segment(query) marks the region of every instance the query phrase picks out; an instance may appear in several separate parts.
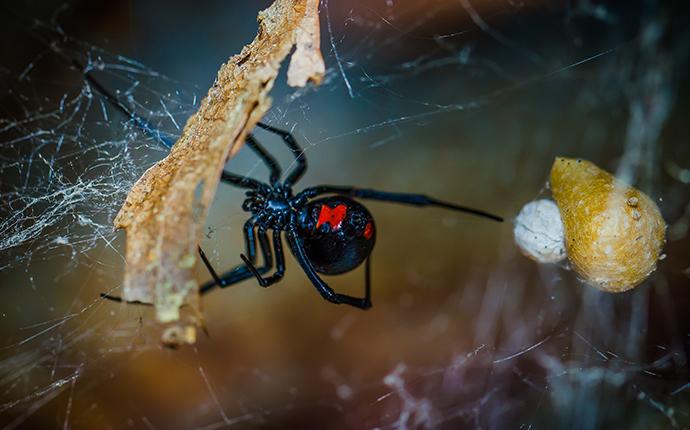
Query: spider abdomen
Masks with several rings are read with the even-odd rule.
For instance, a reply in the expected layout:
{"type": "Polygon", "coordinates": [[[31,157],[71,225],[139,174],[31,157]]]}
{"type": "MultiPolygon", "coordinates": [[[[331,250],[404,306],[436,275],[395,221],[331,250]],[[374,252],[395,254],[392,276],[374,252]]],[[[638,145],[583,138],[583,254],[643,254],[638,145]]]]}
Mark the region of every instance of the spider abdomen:
{"type": "Polygon", "coordinates": [[[323,274],[334,275],[344,273],[352,270],[361,264],[370,254],[375,243],[376,234],[374,220],[371,214],[364,206],[349,198],[340,196],[332,196],[311,201],[303,209],[300,218],[300,235],[304,241],[304,246],[307,256],[317,271],[323,274]]]}

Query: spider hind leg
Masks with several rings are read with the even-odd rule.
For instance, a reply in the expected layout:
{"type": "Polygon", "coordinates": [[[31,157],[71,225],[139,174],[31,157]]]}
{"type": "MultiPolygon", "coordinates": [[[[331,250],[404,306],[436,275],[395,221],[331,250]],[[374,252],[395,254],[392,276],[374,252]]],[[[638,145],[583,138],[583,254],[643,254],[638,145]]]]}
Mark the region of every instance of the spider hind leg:
{"type": "Polygon", "coordinates": [[[370,276],[370,256],[365,263],[365,298],[360,298],[351,296],[344,294],[337,293],[324,281],[320,277],[306,255],[302,241],[297,232],[293,229],[288,230],[288,240],[295,257],[305,273],[314,286],[324,299],[332,303],[349,305],[361,309],[366,310],[372,307],[371,297],[370,276]]]}
{"type": "MultiPolygon", "coordinates": [[[[241,264],[219,276],[202,253],[202,259],[213,279],[200,287],[200,294],[204,295],[216,288],[226,288],[252,277],[253,273],[245,264],[241,264]]],[[[272,268],[273,258],[266,232],[263,228],[259,228],[258,233],[259,245],[265,265],[255,269],[262,274],[267,272],[272,268]]],[[[245,225],[244,230],[246,251],[249,256],[248,260],[254,263],[256,260],[256,246],[254,232],[255,221],[252,217],[245,225]]]]}
{"type": "Polygon", "coordinates": [[[263,277],[261,271],[255,267],[255,265],[242,253],[241,257],[247,267],[256,278],[261,287],[267,287],[279,281],[283,278],[285,271],[285,266],[282,243],[280,238],[281,230],[273,230],[273,244],[276,260],[276,269],[275,273],[267,277],[263,277]]]}

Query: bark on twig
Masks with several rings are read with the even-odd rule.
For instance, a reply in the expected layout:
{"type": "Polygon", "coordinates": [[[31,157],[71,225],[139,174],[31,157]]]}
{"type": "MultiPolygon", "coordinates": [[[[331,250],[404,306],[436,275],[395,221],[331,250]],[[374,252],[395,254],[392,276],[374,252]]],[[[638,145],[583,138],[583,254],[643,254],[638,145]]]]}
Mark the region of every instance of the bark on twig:
{"type": "Polygon", "coordinates": [[[290,85],[304,86],[308,80],[319,83],[323,75],[324,67],[319,47],[318,0],[277,0],[258,15],[259,30],[255,40],[221,66],[217,78],[197,112],[189,118],[180,137],[167,157],[146,171],[130,192],[115,221],[116,227],[125,229],[127,234],[126,267],[124,282],[124,300],[154,303],[157,319],[164,323],[180,321],[180,306],[187,303],[192,311],[184,317],[185,321],[170,328],[176,332],[190,334],[175,342],[193,342],[195,335],[186,328],[200,324],[198,287],[194,277],[194,268],[198,260],[197,245],[226,160],[240,149],[247,134],[267,111],[272,103],[268,95],[273,85],[282,62],[297,43],[288,73],[290,85]]]}

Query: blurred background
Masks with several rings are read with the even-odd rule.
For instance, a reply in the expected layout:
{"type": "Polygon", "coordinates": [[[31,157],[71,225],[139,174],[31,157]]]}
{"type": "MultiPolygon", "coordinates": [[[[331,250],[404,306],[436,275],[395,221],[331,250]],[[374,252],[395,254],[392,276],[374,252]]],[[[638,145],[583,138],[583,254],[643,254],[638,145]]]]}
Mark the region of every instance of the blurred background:
{"type": "MultiPolygon", "coordinates": [[[[322,47],[328,72],[322,87],[297,90],[285,86],[284,70],[273,92],[274,106],[264,121],[293,131],[305,148],[310,168],[300,185],[347,184],[393,191],[418,192],[503,215],[503,224],[441,210],[366,203],[378,222],[377,244],[372,258],[374,308],[366,312],[324,302],[290,257],[284,281],[266,290],[249,281],[203,298],[208,337],[202,335],[196,346],[170,350],[161,346],[151,309],[102,301],[99,292],[120,293],[124,263],[125,234],[113,230],[112,221],[133,182],[167,151],[91,90],[83,75],[84,67],[164,134],[175,137],[214,80],[218,66],[256,36],[256,15],[269,1],[148,1],[104,2],[35,0],[2,4],[0,48],[0,423],[1,428],[201,428],[317,428],[662,429],[690,427],[690,278],[690,165],[687,13],[678,2],[573,0],[554,2],[532,0],[322,1],[321,8],[322,47]],[[614,173],[624,163],[634,171],[634,184],[656,200],[669,226],[664,260],[649,280],[630,292],[611,295],[586,286],[564,265],[539,266],[522,256],[512,240],[512,220],[525,203],[543,195],[554,156],[583,157],[614,173]]],[[[217,268],[230,268],[240,262],[243,193],[221,184],[201,244],[217,268]]],[[[250,152],[242,151],[227,164],[230,170],[266,180],[268,172],[250,152]]],[[[363,270],[327,279],[336,290],[359,296],[363,288],[363,270]]],[[[257,135],[287,167],[291,157],[276,138],[258,130],[257,135]]],[[[209,276],[199,268],[200,283],[209,276]]]]}

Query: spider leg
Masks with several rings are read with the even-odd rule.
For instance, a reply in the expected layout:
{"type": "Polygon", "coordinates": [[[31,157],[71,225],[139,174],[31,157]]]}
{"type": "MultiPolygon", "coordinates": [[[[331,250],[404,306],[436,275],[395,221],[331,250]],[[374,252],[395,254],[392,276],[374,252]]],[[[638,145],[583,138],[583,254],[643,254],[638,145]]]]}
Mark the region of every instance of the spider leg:
{"type": "MultiPolygon", "coordinates": [[[[214,279],[214,281],[210,283],[211,285],[208,289],[213,288],[217,284],[221,285],[219,284],[223,281],[218,276],[204,252],[200,246],[198,246],[198,252],[201,258],[207,269],[210,273],[214,279]]],[[[147,306],[153,306],[153,303],[148,303],[137,301],[125,301],[120,297],[111,295],[107,293],[100,293],[100,297],[112,301],[120,303],[125,302],[129,304],[133,304],[147,306]]]]}
{"type": "Polygon", "coordinates": [[[287,237],[296,259],[311,282],[324,299],[330,302],[338,304],[345,304],[365,310],[370,308],[372,305],[370,298],[369,274],[368,261],[366,270],[367,276],[367,281],[365,287],[365,298],[358,298],[343,294],[337,293],[324,282],[319,276],[306,255],[301,239],[295,230],[292,229],[287,231],[287,237]]]}
{"type": "MultiPolygon", "coordinates": [[[[221,288],[225,288],[250,278],[255,275],[246,264],[241,264],[227,272],[219,276],[202,253],[203,261],[213,278],[214,279],[202,285],[200,289],[200,294],[203,295],[211,291],[217,286],[221,288]]],[[[268,272],[271,268],[273,263],[273,259],[269,242],[265,229],[259,226],[258,233],[259,245],[261,249],[264,265],[254,269],[261,274],[268,272]]],[[[256,247],[253,228],[255,220],[251,219],[245,225],[244,229],[246,246],[246,251],[249,256],[249,260],[253,265],[256,260],[256,247]]]]}
{"type": "MultiPolygon", "coordinates": [[[[254,137],[253,135],[249,134],[246,139],[247,146],[255,152],[258,156],[267,166],[270,172],[270,183],[276,185],[278,182],[281,175],[281,170],[277,162],[254,137]]],[[[258,189],[264,187],[262,183],[254,179],[223,170],[221,177],[222,181],[235,186],[242,188],[258,189]]]]}
{"type": "Polygon", "coordinates": [[[170,150],[174,144],[174,140],[162,133],[143,118],[137,115],[121,102],[116,96],[111,93],[95,78],[91,74],[91,70],[83,66],[80,62],[75,59],[71,59],[72,64],[79,70],[81,70],[86,81],[114,107],[128,117],[142,130],[147,134],[156,139],[162,145],[170,150]]]}
{"type": "MultiPolygon", "coordinates": [[[[91,74],[91,70],[85,67],[75,59],[71,59],[72,64],[78,69],[82,71],[85,79],[94,90],[105,98],[107,102],[133,121],[136,126],[147,134],[155,139],[168,150],[172,148],[175,142],[170,136],[157,129],[146,120],[127,107],[120,99],[108,90],[91,74]]],[[[229,172],[224,170],[221,177],[222,181],[241,188],[257,189],[263,186],[259,181],[229,172]]],[[[269,164],[269,168],[273,169],[271,163],[266,158],[266,151],[261,148],[255,148],[252,142],[253,138],[251,135],[247,137],[247,144],[254,150],[269,164]]],[[[280,170],[276,175],[280,177],[280,170]]],[[[272,177],[276,174],[272,171],[272,177]]],[[[273,164],[277,166],[274,159],[273,164]]]]}
{"type": "MultiPolygon", "coordinates": [[[[270,183],[276,185],[278,182],[281,175],[281,170],[277,162],[254,137],[253,135],[249,134],[246,139],[247,146],[254,151],[267,166],[270,172],[270,183]]],[[[222,173],[221,180],[229,184],[242,188],[258,189],[265,186],[258,181],[244,176],[229,172],[224,170],[222,173]]]]}
{"type": "Polygon", "coordinates": [[[282,173],[281,169],[278,163],[275,158],[271,156],[261,144],[256,140],[252,134],[248,134],[246,141],[247,146],[251,148],[267,166],[270,172],[270,184],[277,185],[279,180],[282,173]]]}
{"type": "MultiPolygon", "coordinates": [[[[205,294],[211,291],[217,286],[221,288],[225,288],[252,277],[255,274],[244,264],[238,265],[233,269],[219,276],[211,264],[201,247],[199,246],[198,251],[203,262],[213,279],[200,287],[200,294],[205,294]]],[[[262,267],[253,269],[260,273],[266,273],[272,266],[272,255],[266,232],[260,228],[258,232],[258,237],[264,263],[262,267]]],[[[254,233],[254,218],[246,222],[244,228],[245,242],[246,250],[253,262],[256,260],[256,247],[254,233]]],[[[101,293],[100,296],[105,299],[117,302],[123,302],[123,298],[105,293],[101,293]]],[[[145,303],[137,301],[130,301],[126,303],[150,306],[153,303],[145,303]]],[[[283,260],[281,248],[280,256],[276,257],[283,260]]]]}
{"type": "MultiPolygon", "coordinates": [[[[114,296],[107,293],[100,293],[100,297],[107,300],[120,303],[123,302],[122,298],[118,296],[114,296]]],[[[133,304],[150,306],[153,304],[149,303],[145,303],[138,301],[129,301],[128,304],[133,304]]]]}
{"type": "Polygon", "coordinates": [[[371,264],[371,255],[365,260],[365,299],[367,303],[371,306],[371,272],[370,268],[371,264]]]}
{"type": "MultiPolygon", "coordinates": [[[[254,230],[256,219],[257,218],[253,217],[245,222],[243,229],[246,250],[252,260],[256,260],[256,240],[254,230]]],[[[219,276],[210,263],[203,250],[199,246],[199,253],[206,267],[213,279],[212,286],[218,285],[222,287],[225,282],[221,279],[227,276],[219,276]]],[[[227,273],[233,273],[242,266],[239,266],[227,273]]]]}
{"type": "Polygon", "coordinates": [[[241,188],[247,189],[251,189],[255,190],[263,187],[264,185],[257,180],[240,175],[224,170],[221,175],[221,181],[234,186],[241,188]]]}
{"type": "Polygon", "coordinates": [[[296,166],[288,175],[284,183],[285,185],[290,186],[294,185],[303,175],[305,173],[307,166],[307,162],[303,150],[299,145],[294,137],[290,132],[276,128],[260,122],[256,125],[263,129],[280,136],[295,158],[296,166]]]}
{"type": "Polygon", "coordinates": [[[406,204],[423,207],[424,206],[432,206],[439,207],[467,213],[491,219],[499,222],[503,222],[503,218],[499,216],[477,209],[458,205],[440,200],[421,194],[415,194],[387,192],[370,189],[360,189],[355,187],[345,186],[322,185],[308,188],[299,193],[298,197],[311,198],[324,194],[340,194],[358,198],[388,202],[406,204]]]}
{"type": "Polygon", "coordinates": [[[262,277],[261,273],[247,257],[242,254],[241,257],[248,268],[256,278],[262,287],[267,287],[279,281],[283,278],[285,271],[285,266],[283,248],[281,238],[281,230],[273,230],[273,244],[276,260],[276,269],[275,273],[267,277],[262,277]]]}

